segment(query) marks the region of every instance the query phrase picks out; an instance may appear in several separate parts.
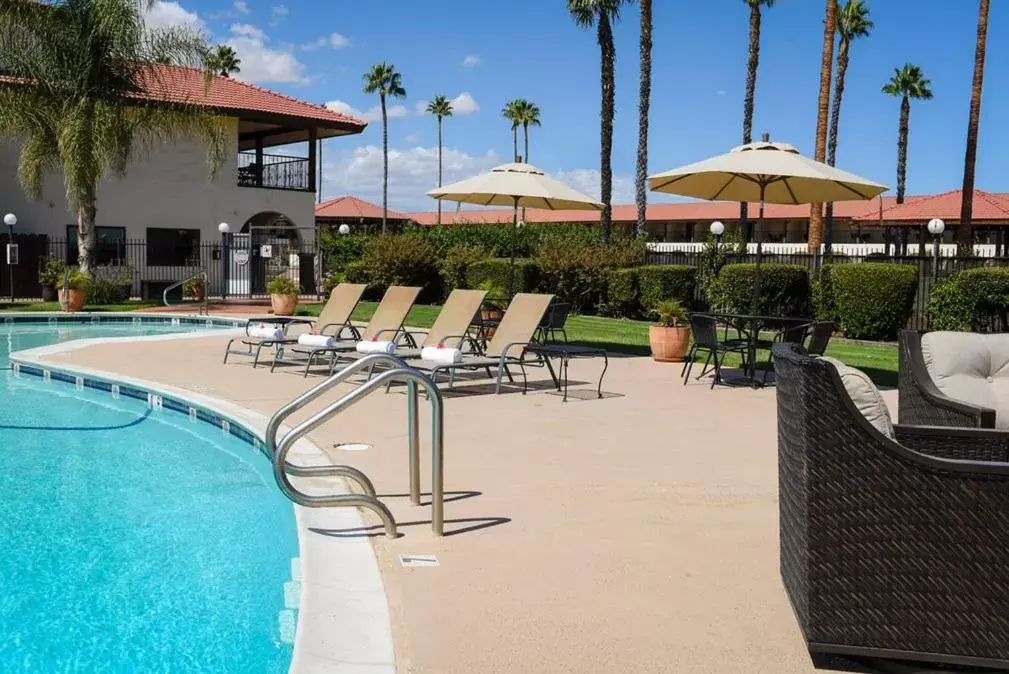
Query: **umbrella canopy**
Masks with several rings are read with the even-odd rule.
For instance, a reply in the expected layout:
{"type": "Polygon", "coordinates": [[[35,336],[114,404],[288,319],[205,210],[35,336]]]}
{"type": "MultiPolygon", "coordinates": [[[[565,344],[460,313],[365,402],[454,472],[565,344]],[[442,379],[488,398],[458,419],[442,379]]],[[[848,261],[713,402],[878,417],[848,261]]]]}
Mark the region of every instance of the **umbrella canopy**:
{"type": "Polygon", "coordinates": [[[708,200],[794,204],[871,199],[886,191],[887,187],[803,156],[792,145],[772,142],[756,142],[736,147],[727,153],[649,177],[651,190],[708,200]]]}
{"type": "Polygon", "coordinates": [[[561,182],[546,175],[534,166],[523,163],[513,163],[496,167],[489,172],[429,191],[428,195],[436,199],[476,204],[536,208],[554,210],[570,209],[577,210],[602,210],[602,204],[580,193],[561,182]]]}

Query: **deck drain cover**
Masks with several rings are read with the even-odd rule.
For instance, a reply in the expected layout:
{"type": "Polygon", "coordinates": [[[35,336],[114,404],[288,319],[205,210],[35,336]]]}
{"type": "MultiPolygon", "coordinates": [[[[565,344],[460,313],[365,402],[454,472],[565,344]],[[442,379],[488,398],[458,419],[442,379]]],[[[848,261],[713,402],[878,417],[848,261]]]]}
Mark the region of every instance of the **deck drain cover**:
{"type": "Polygon", "coordinates": [[[431,567],[440,565],[438,559],[433,555],[401,554],[399,556],[402,567],[431,567]]]}
{"type": "Polygon", "coordinates": [[[372,445],[365,443],[338,443],[334,445],[335,449],[347,451],[364,451],[372,449],[372,445]]]}

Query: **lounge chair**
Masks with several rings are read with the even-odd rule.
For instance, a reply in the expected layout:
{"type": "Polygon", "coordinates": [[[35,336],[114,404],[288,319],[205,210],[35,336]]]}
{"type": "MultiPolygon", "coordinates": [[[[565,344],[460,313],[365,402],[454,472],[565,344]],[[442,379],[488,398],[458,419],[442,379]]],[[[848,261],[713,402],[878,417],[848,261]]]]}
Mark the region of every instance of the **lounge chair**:
{"type": "Polygon", "coordinates": [[[412,349],[397,349],[396,355],[404,359],[419,358],[423,348],[428,347],[464,348],[465,342],[470,338],[469,329],[478,315],[487,293],[482,290],[470,290],[456,289],[451,292],[430,329],[418,331],[407,331],[414,341],[423,336],[417,347],[412,349]]]}
{"type": "Polygon", "coordinates": [[[486,369],[488,377],[492,376],[489,368],[497,368],[495,393],[500,393],[502,376],[507,375],[511,381],[511,374],[508,368],[509,363],[524,366],[525,349],[532,341],[553,299],[553,295],[520,293],[514,296],[500,323],[496,326],[494,335],[482,353],[463,353],[459,362],[449,363],[436,362],[422,359],[411,360],[410,365],[418,369],[430,372],[435,381],[440,372],[449,372],[449,386],[453,383],[455,371],[461,369],[486,369]]]}
{"type": "Polygon", "coordinates": [[[334,335],[338,340],[348,336],[355,339],[360,337],[356,327],[351,324],[351,316],[359,303],[366,288],[365,284],[353,284],[341,283],[334,288],[325,306],[317,318],[299,317],[280,317],[274,316],[249,320],[246,325],[246,336],[228,340],[223,362],[227,364],[229,354],[253,356],[253,367],[257,366],[263,348],[280,348],[284,345],[297,344],[297,336],[289,334],[289,329],[293,326],[304,326],[321,334],[334,335]],[[268,337],[259,337],[250,333],[254,327],[261,326],[274,326],[279,331],[278,336],[268,337]],[[231,348],[236,341],[244,345],[245,349],[231,348]]]}
{"type": "Polygon", "coordinates": [[[415,346],[413,339],[404,329],[404,323],[422,288],[418,287],[390,286],[385,293],[373,316],[361,334],[354,334],[348,339],[334,334],[335,339],[331,344],[324,346],[300,345],[296,339],[281,346],[271,366],[271,372],[278,365],[305,365],[304,376],[308,375],[312,367],[324,357],[329,356],[329,372],[333,372],[341,354],[355,352],[359,341],[390,341],[397,342],[402,339],[410,346],[415,346]]]}

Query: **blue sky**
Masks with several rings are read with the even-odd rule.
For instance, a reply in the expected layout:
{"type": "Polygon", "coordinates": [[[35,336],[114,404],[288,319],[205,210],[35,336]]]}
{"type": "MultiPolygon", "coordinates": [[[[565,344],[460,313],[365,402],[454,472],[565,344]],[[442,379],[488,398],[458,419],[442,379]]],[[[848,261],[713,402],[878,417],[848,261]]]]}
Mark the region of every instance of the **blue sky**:
{"type": "MultiPolygon", "coordinates": [[[[519,96],[538,103],[544,125],[531,133],[531,162],[588,192],[598,194],[599,60],[594,35],[572,24],[564,0],[519,0],[510,4],[456,0],[349,2],[326,0],[178,0],[155,7],[155,22],[196,23],[216,41],[232,43],[243,60],[242,78],[311,101],[368,114],[378,100],[362,92],[362,72],[385,59],[400,69],[408,95],[390,123],[390,207],[408,210],[431,208],[423,192],[436,184],[436,130],[434,118],[417,113],[416,107],[439,93],[458,100],[466,112],[446,121],[446,181],[461,178],[511,159],[511,129],[499,112],[506,101],[519,96]]],[[[891,186],[895,185],[896,137],[899,101],[879,93],[896,66],[913,61],[931,78],[936,98],[912,105],[908,193],[929,193],[956,188],[961,183],[978,2],[933,3],[916,0],[868,0],[876,26],[872,35],[853,44],[841,123],[838,166],[891,186]]],[[[653,91],[649,167],[653,173],[725,151],[740,141],[749,13],[743,0],[657,1],[654,10],[653,91]]],[[[822,1],[780,0],[765,12],[754,131],[797,146],[805,155],[813,152],[822,31],[822,1]]],[[[1006,117],[1009,97],[1001,87],[1009,55],[1009,6],[992,2],[977,172],[978,188],[1009,192],[1003,165],[1009,139],[1006,117]]],[[[614,142],[615,202],[632,201],[637,132],[638,6],[631,4],[617,27],[617,113],[614,142]]],[[[324,198],[349,192],[376,201],[381,193],[381,123],[376,121],[361,135],[326,142],[324,198]]]]}

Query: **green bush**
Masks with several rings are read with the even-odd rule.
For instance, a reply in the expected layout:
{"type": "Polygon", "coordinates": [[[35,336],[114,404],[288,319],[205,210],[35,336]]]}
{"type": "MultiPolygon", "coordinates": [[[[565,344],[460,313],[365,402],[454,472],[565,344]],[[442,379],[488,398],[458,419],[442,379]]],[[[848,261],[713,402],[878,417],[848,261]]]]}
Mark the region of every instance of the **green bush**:
{"type": "MultiPolygon", "coordinates": [[[[127,301],[132,293],[133,277],[133,268],[123,265],[103,265],[92,268],[92,278],[88,292],[89,304],[118,304],[127,301]]],[[[57,287],[62,285],[61,278],[57,287]]]]}
{"type": "Polygon", "coordinates": [[[471,265],[487,258],[487,250],[477,245],[464,243],[453,248],[439,256],[439,267],[444,291],[447,295],[452,289],[468,287],[467,274],[471,265]]]}
{"type": "MultiPolygon", "coordinates": [[[[471,288],[478,288],[489,282],[500,288],[509,289],[509,258],[489,258],[470,265],[467,272],[467,286],[471,288]]],[[[527,259],[515,259],[515,292],[536,292],[540,284],[540,274],[539,269],[535,261],[527,259]]]]}
{"type": "Polygon", "coordinates": [[[300,290],[299,285],[292,279],[289,276],[283,275],[273,277],[267,284],[267,292],[272,295],[291,295],[298,294],[300,290]]]}
{"type": "Polygon", "coordinates": [[[904,328],[912,314],[918,279],[918,271],[915,265],[861,262],[835,265],[830,270],[830,285],[839,325],[845,336],[857,339],[894,339],[900,329],[904,328]]]}
{"type": "Polygon", "coordinates": [[[323,258],[323,269],[327,272],[342,272],[346,264],[360,259],[369,241],[373,236],[362,232],[341,235],[334,228],[322,227],[319,233],[319,244],[323,258]]]}
{"type": "Polygon", "coordinates": [[[39,284],[45,286],[50,286],[54,288],[61,287],[63,283],[66,269],[66,264],[62,258],[54,256],[47,256],[41,262],[38,277],[39,284]]]}
{"type": "Polygon", "coordinates": [[[760,268],[760,294],[756,308],[753,305],[757,266],[751,263],[728,264],[722,268],[715,283],[710,288],[711,298],[714,308],[734,313],[749,314],[755,312],[761,315],[807,317],[810,312],[810,284],[807,266],[775,263],[762,264],[760,268]]]}
{"type": "Polygon", "coordinates": [[[344,267],[341,280],[339,275],[333,274],[327,282],[328,287],[327,294],[339,282],[343,282],[359,284],[364,284],[368,286],[363,295],[363,299],[370,301],[374,301],[381,298],[384,288],[372,284],[366,263],[361,260],[347,263],[344,267]]]}
{"type": "Polygon", "coordinates": [[[646,314],[654,309],[660,303],[669,300],[674,300],[686,308],[694,305],[694,300],[697,271],[696,267],[684,265],[648,265],[638,268],[639,302],[639,307],[642,314],[646,314]]]}
{"type": "Polygon", "coordinates": [[[838,322],[837,313],[831,281],[831,272],[833,265],[825,264],[821,268],[812,285],[812,299],[815,318],[820,321],[838,322]]]}
{"type": "MultiPolygon", "coordinates": [[[[402,235],[384,235],[372,237],[365,248],[361,260],[365,270],[367,282],[380,292],[393,285],[406,286],[415,286],[423,288],[417,301],[422,304],[433,303],[442,297],[441,278],[438,272],[436,251],[424,236],[416,234],[404,234],[402,235]]],[[[344,270],[345,275],[349,265],[345,265],[344,270]]]]}
{"type": "Polygon", "coordinates": [[[554,294],[560,302],[570,303],[574,311],[582,313],[594,312],[606,298],[607,281],[612,270],[639,265],[644,259],[646,252],[643,242],[631,241],[607,244],[596,244],[580,245],[573,243],[556,241],[544,243],[539,249],[536,258],[542,276],[540,285],[543,291],[554,294]]]}
{"type": "Polygon", "coordinates": [[[1004,332],[1009,330],[1009,268],[985,268],[967,269],[956,276],[941,282],[933,289],[929,301],[928,311],[931,327],[935,329],[992,332],[1004,332]]]}
{"type": "Polygon", "coordinates": [[[634,318],[638,316],[640,311],[638,268],[626,268],[610,271],[607,283],[607,297],[606,302],[600,304],[599,309],[600,314],[611,317],[634,318]]]}

